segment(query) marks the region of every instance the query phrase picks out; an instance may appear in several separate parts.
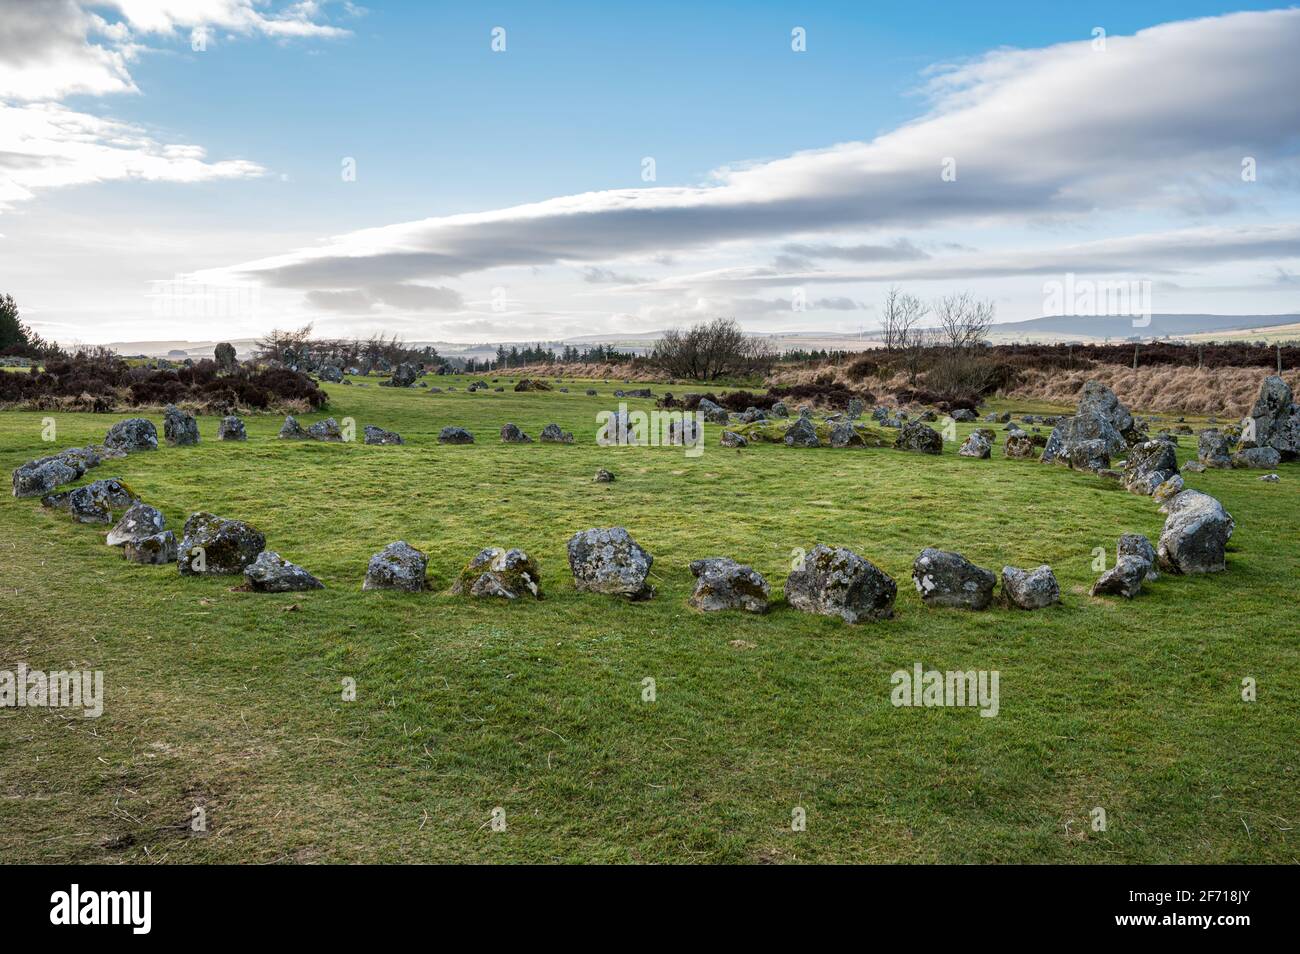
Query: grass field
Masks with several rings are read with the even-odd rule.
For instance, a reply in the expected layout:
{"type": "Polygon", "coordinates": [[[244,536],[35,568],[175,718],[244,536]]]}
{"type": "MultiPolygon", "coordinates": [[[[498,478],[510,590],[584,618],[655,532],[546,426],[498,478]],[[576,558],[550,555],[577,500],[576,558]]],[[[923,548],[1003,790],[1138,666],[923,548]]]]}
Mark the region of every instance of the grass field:
{"type": "MultiPolygon", "coordinates": [[[[98,720],[59,710],[0,709],[0,858],[9,862],[615,861],[619,862],[1297,862],[1300,649],[1295,581],[1300,574],[1300,465],[1284,464],[1275,485],[1246,470],[1187,474],[1189,485],[1218,496],[1238,521],[1225,575],[1159,579],[1132,602],[1088,597],[1095,546],[1110,552],[1123,531],[1157,536],[1163,520],[1153,503],[1101,478],[1025,461],[960,459],[951,443],[940,458],[883,450],[722,449],[712,424],[703,456],[688,459],[679,448],[600,448],[594,414],[617,405],[611,384],[574,382],[571,393],[464,392],[380,389],[329,385],[330,415],[399,430],[406,447],[276,441],[281,417],[249,417],[247,444],[215,442],[215,418],[200,418],[203,443],[104,463],[84,480],[120,476],[178,528],[197,509],[251,521],[279,553],[319,575],[327,590],[274,596],[231,592],[237,578],[198,579],[122,562],[101,533],[28,500],[0,500],[0,668],[103,669],[107,703],[98,720]],[[794,550],[822,542],[849,547],[876,562],[900,584],[894,620],[855,627],[776,604],[765,617],[690,610],[690,559],[723,554],[754,565],[780,594],[794,550]],[[910,582],[911,561],[925,545],[953,549],[990,568],[1053,565],[1064,605],[1034,614],[998,608],[979,613],[923,608],[910,582]],[[654,556],[655,600],[635,604],[573,591],[564,545],[575,530],[623,524],[654,556]],[[472,602],[442,592],[480,547],[521,546],[541,562],[545,600],[525,605],[472,602]],[[893,708],[890,674],[918,663],[941,670],[998,669],[1000,714],[983,719],[975,708],[893,708]],[[434,591],[420,596],[360,591],[368,556],[399,538],[428,553],[434,591]],[[551,420],[576,433],[576,445],[501,445],[496,431],[511,420],[535,436],[551,420]],[[448,423],[472,429],[475,446],[438,446],[435,436],[448,423]],[[205,808],[208,832],[189,830],[194,807],[205,808]],[[1244,677],[1258,680],[1258,702],[1241,700],[1244,677]],[[617,473],[615,484],[591,483],[601,465],[617,473]],[[343,679],[356,679],[357,701],[341,700],[343,679]],[[1106,809],[1106,831],[1091,829],[1093,808],[1106,809]],[[656,701],[641,701],[644,678],[656,680],[656,701]],[[794,808],[806,810],[806,831],[791,830],[794,808]],[[489,824],[496,807],[504,809],[505,831],[489,824]]],[[[99,439],[118,415],[57,415],[58,442],[41,443],[41,413],[0,412],[0,467],[99,439]]]]}

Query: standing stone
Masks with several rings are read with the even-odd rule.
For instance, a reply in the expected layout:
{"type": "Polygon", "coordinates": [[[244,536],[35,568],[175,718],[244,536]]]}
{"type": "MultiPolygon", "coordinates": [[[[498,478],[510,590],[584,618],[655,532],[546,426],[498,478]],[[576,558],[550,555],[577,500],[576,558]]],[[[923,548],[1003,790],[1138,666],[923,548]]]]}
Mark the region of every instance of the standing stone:
{"type": "Polygon", "coordinates": [[[943,439],[940,433],[927,425],[917,421],[904,424],[900,429],[896,439],[895,445],[897,449],[937,455],[942,454],[943,439]]]}
{"type": "Polygon", "coordinates": [[[323,584],[305,569],[282,558],[277,552],[264,550],[243,571],[245,582],[243,589],[254,592],[277,593],[303,591],[323,588],[323,584]]]}
{"type": "Polygon", "coordinates": [[[331,383],[338,383],[343,382],[344,378],[343,372],[341,368],[332,364],[321,365],[318,376],[322,382],[331,383]]]}
{"type": "Polygon", "coordinates": [[[522,444],[527,443],[532,443],[532,439],[516,425],[512,423],[508,423],[503,425],[500,431],[501,442],[522,444]]]}
{"type": "Polygon", "coordinates": [[[615,481],[615,475],[607,469],[601,468],[596,473],[593,478],[593,482],[610,483],[615,481]]]}
{"type": "Polygon", "coordinates": [[[1002,593],[1009,604],[1025,610],[1035,610],[1059,603],[1059,586],[1050,565],[1041,565],[1032,571],[1010,566],[1003,567],[1001,577],[1002,593]]]}
{"type": "Polygon", "coordinates": [[[1282,459],[1281,453],[1276,449],[1270,446],[1259,446],[1242,450],[1234,454],[1231,459],[1231,467],[1245,469],[1249,468],[1270,469],[1277,467],[1282,459]]]}
{"type": "Polygon", "coordinates": [[[771,408],[771,413],[774,418],[787,418],[791,415],[787,404],[781,401],[776,401],[771,408]]]}
{"type": "Polygon", "coordinates": [[[152,422],[144,418],[132,418],[115,423],[109,429],[104,439],[104,446],[129,453],[140,451],[157,449],[158,441],[156,428],[152,422]]]}
{"type": "Polygon", "coordinates": [[[1004,448],[1004,456],[1013,459],[1033,459],[1037,453],[1032,438],[1022,433],[1018,434],[1013,433],[1008,436],[1004,448]]]}
{"type": "Polygon", "coordinates": [[[697,405],[697,410],[701,412],[707,422],[725,424],[728,422],[729,415],[727,410],[708,398],[706,397],[700,399],[697,405]]]}
{"type": "Polygon", "coordinates": [[[1205,467],[1220,468],[1228,468],[1232,466],[1232,437],[1215,428],[1199,431],[1197,450],[1199,463],[1205,467]]]}
{"type": "Polygon", "coordinates": [[[67,511],[76,522],[88,524],[108,524],[113,522],[113,512],[127,510],[139,499],[124,481],[114,478],[96,480],[76,489],[42,498],[43,506],[67,511]]]}
{"type": "Polygon", "coordinates": [[[244,422],[237,416],[232,415],[223,417],[218,426],[217,437],[218,441],[247,441],[247,435],[244,422]]]}
{"type": "Polygon", "coordinates": [[[221,518],[205,512],[196,512],[186,520],[178,557],[178,568],[181,575],[239,574],[265,549],[265,537],[260,531],[243,521],[221,518]]]}
{"type": "Polygon", "coordinates": [[[865,402],[860,398],[854,397],[849,400],[847,410],[847,419],[850,421],[855,421],[859,419],[865,409],[865,402]]]}
{"type": "Polygon", "coordinates": [[[770,588],[765,579],[750,566],[740,564],[728,558],[715,557],[693,561],[690,565],[691,572],[697,579],[695,590],[689,600],[691,606],[707,612],[733,609],[762,614],[767,611],[770,588]]]}
{"type": "Polygon", "coordinates": [[[343,442],[343,436],[341,427],[333,417],[330,417],[312,424],[307,430],[307,436],[315,440],[327,442],[343,442]]]}
{"type": "Polygon", "coordinates": [[[748,446],[748,442],[745,437],[732,431],[724,430],[721,435],[720,444],[725,447],[740,448],[748,446]]]}
{"type": "Polygon", "coordinates": [[[372,425],[366,425],[364,429],[364,443],[368,445],[403,445],[404,441],[400,434],[372,425]]]}
{"type": "Polygon", "coordinates": [[[59,454],[24,463],[14,470],[12,476],[12,491],[14,497],[25,498],[46,495],[61,486],[77,479],[85,472],[75,464],[67,460],[59,454]]]}
{"type": "Polygon", "coordinates": [[[992,571],[976,566],[959,553],[926,547],[915,560],[912,573],[914,584],[924,603],[934,606],[983,610],[991,604],[997,577],[992,571]]]}
{"type": "Polygon", "coordinates": [[[834,424],[831,428],[830,441],[831,446],[837,448],[860,446],[865,446],[865,440],[852,423],[848,421],[834,424]]]}
{"type": "Polygon", "coordinates": [[[281,439],[307,439],[308,435],[293,415],[288,415],[285,419],[277,437],[281,439]]]}
{"type": "Polygon", "coordinates": [[[468,431],[461,427],[457,426],[448,426],[441,429],[438,439],[439,443],[444,444],[462,445],[474,443],[473,435],[468,431]]]}
{"type": "Polygon", "coordinates": [[[989,459],[991,455],[991,444],[985,436],[977,432],[973,432],[967,438],[958,451],[959,456],[981,459],[989,459]]]}
{"type": "Polygon", "coordinates": [[[821,445],[817,436],[815,427],[811,419],[801,416],[790,425],[786,431],[783,442],[788,446],[795,447],[817,447],[821,445]]]}
{"type": "Polygon", "coordinates": [[[136,502],[128,508],[119,522],[107,535],[106,542],[108,546],[118,546],[160,533],[165,529],[165,519],[163,514],[156,508],[142,502],[136,502]]]}
{"type": "Polygon", "coordinates": [[[1117,543],[1116,556],[1117,562],[1125,556],[1131,556],[1136,557],[1147,562],[1149,566],[1145,579],[1152,582],[1160,576],[1155,568],[1157,557],[1155,549],[1145,535],[1128,533],[1121,536],[1117,543]]]}
{"type": "Polygon", "coordinates": [[[392,372],[389,382],[381,382],[381,386],[385,386],[397,388],[409,388],[415,383],[418,376],[418,370],[414,364],[406,363],[400,363],[392,372]]]}
{"type": "Polygon", "coordinates": [[[1150,568],[1150,563],[1141,557],[1133,555],[1125,555],[1118,558],[1116,565],[1107,571],[1096,581],[1091,589],[1091,595],[1117,595],[1130,599],[1137,595],[1150,568]]]}
{"type": "Polygon", "coordinates": [[[1184,574],[1219,572],[1226,568],[1225,553],[1226,545],[1235,528],[1234,520],[1217,499],[1195,490],[1183,490],[1162,507],[1167,516],[1157,547],[1158,566],[1169,572],[1184,574]]]}
{"type": "Polygon", "coordinates": [[[146,565],[169,565],[177,562],[177,544],[173,531],[165,530],[156,534],[124,542],[122,546],[122,557],[128,562],[146,565]]]}
{"type": "Polygon", "coordinates": [[[491,547],[482,550],[468,563],[452,586],[451,591],[454,595],[467,595],[480,598],[493,597],[513,600],[525,597],[541,598],[539,569],[535,561],[520,549],[504,549],[500,547],[491,547]]]}
{"type": "Polygon", "coordinates": [[[891,618],[897,590],[895,581],[868,560],[845,548],[834,548],[819,544],[808,552],[788,577],[784,589],[785,598],[796,610],[827,616],[838,616],[850,624],[891,618]]]}
{"type": "Polygon", "coordinates": [[[1243,435],[1241,443],[1242,450],[1254,447],[1270,447],[1279,452],[1281,459],[1292,460],[1300,456],[1300,411],[1295,404],[1291,387],[1280,377],[1271,374],[1263,382],[1259,396],[1249,416],[1243,420],[1243,435]]]}
{"type": "Polygon", "coordinates": [[[570,432],[564,432],[558,424],[550,423],[545,426],[540,433],[540,441],[544,443],[555,443],[570,444],[574,443],[574,435],[570,432]]]}
{"type": "Polygon", "coordinates": [[[632,600],[648,599],[654,595],[654,589],[646,581],[654,558],[633,540],[626,529],[619,527],[583,530],[569,539],[567,547],[569,561],[577,590],[627,597],[632,600]]]}
{"type": "Polygon", "coordinates": [[[191,446],[199,443],[199,432],[197,422],[193,416],[183,411],[174,405],[168,404],[164,410],[164,435],[167,444],[171,446],[191,446]]]}
{"type": "Polygon", "coordinates": [[[370,558],[362,590],[392,589],[410,592],[421,592],[429,586],[426,577],[427,559],[423,553],[403,541],[398,541],[388,545],[381,551],[370,558]]]}
{"type": "Polygon", "coordinates": [[[1150,496],[1165,481],[1179,472],[1175,444],[1160,440],[1152,440],[1135,445],[1129,451],[1123,474],[1123,483],[1130,492],[1150,496]]]}

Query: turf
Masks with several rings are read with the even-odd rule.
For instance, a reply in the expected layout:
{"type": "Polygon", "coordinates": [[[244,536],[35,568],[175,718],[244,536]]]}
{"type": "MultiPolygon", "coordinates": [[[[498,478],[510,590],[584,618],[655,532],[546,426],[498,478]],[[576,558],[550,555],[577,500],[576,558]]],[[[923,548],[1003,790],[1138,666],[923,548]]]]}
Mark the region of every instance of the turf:
{"type": "MultiPolygon", "coordinates": [[[[1295,588],[1300,562],[1300,465],[1284,464],[1277,485],[1242,470],[1187,475],[1189,485],[1218,496],[1238,521],[1223,575],[1161,578],[1132,601],[1088,597],[1094,552],[1130,530],[1156,538],[1163,520],[1155,505],[1101,478],[1026,461],[923,456],[886,449],[720,448],[714,424],[700,458],[667,447],[599,448],[595,412],[615,407],[612,382],[566,382],[572,393],[467,393],[460,378],[455,393],[328,385],[331,415],[399,430],[406,447],[278,442],[279,416],[247,417],[247,444],[215,442],[216,419],[200,418],[203,443],[107,462],[84,479],[120,476],[178,527],[196,509],[247,520],[265,532],[269,547],[320,576],[327,590],[274,596],[232,592],[238,578],[181,578],[173,568],[127,565],[101,534],[31,500],[0,500],[0,668],[104,670],[106,704],[100,719],[52,709],[0,709],[0,857],[7,861],[118,862],[1295,862],[1300,663],[1295,588]],[[895,619],[854,627],[776,603],[765,617],[689,609],[690,559],[721,554],[754,565],[779,593],[796,552],[820,542],[854,548],[897,579],[895,619]],[[1000,608],[978,613],[922,607],[910,580],[911,561],[925,545],[958,550],[985,567],[1053,565],[1064,605],[1034,614],[1000,608]],[[656,599],[634,604],[573,590],[564,545],[574,531],[621,524],[655,556],[656,599]],[[443,592],[474,552],[487,545],[520,546],[540,561],[545,600],[517,605],[468,601],[443,592]],[[984,719],[975,708],[894,708],[890,674],[919,662],[928,669],[1000,671],[1000,714],[984,719]],[[433,592],[412,595],[360,591],[368,556],[399,538],[428,553],[433,592]],[[511,420],[535,436],[551,420],[576,433],[575,445],[501,445],[496,431],[511,420]],[[438,446],[435,435],[447,423],[471,428],[475,446],[438,446]],[[1258,701],[1242,701],[1243,678],[1257,680],[1258,701]],[[205,809],[207,832],[189,829],[194,807],[205,809]],[[590,480],[602,465],[618,475],[611,485],[590,480]],[[342,700],[343,679],[356,680],[356,701],[342,700]],[[1094,808],[1106,809],[1106,830],[1091,827],[1094,808]],[[806,812],[806,831],[791,830],[794,809],[806,812]]],[[[0,412],[0,467],[98,439],[119,415],[56,414],[57,442],[41,442],[41,413],[0,412]]]]}

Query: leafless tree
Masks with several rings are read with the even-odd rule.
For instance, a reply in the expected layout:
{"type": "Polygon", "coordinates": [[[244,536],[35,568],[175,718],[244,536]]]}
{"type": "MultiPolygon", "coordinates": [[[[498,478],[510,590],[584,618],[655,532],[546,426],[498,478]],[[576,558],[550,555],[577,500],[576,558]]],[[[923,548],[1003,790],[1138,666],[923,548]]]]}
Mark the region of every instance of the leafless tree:
{"type": "Polygon", "coordinates": [[[969,352],[985,345],[995,314],[995,306],[992,300],[977,300],[967,292],[937,298],[933,308],[937,319],[940,342],[951,350],[958,352],[969,352]]]}

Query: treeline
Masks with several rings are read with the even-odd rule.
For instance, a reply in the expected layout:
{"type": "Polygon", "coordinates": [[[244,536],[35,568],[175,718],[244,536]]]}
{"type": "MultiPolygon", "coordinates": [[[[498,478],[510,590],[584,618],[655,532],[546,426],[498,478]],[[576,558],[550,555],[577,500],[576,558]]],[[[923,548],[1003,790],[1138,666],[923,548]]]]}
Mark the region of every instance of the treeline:
{"type": "Polygon", "coordinates": [[[398,335],[375,334],[367,338],[314,338],[312,323],[290,332],[274,329],[255,343],[256,358],[263,361],[276,361],[288,366],[314,371],[327,364],[343,368],[356,367],[365,371],[390,368],[400,363],[419,363],[429,370],[446,365],[448,361],[431,346],[415,347],[409,345],[398,335]]]}
{"type": "Polygon", "coordinates": [[[485,372],[538,365],[575,364],[619,364],[632,362],[635,358],[631,353],[621,352],[611,346],[598,344],[583,350],[569,344],[559,350],[539,343],[529,346],[499,346],[493,359],[464,359],[464,368],[467,373],[485,372]]]}
{"type": "Polygon", "coordinates": [[[56,342],[47,341],[41,336],[21,321],[18,305],[11,294],[0,294],[0,357],[22,357],[37,361],[67,356],[67,352],[56,342]]]}

